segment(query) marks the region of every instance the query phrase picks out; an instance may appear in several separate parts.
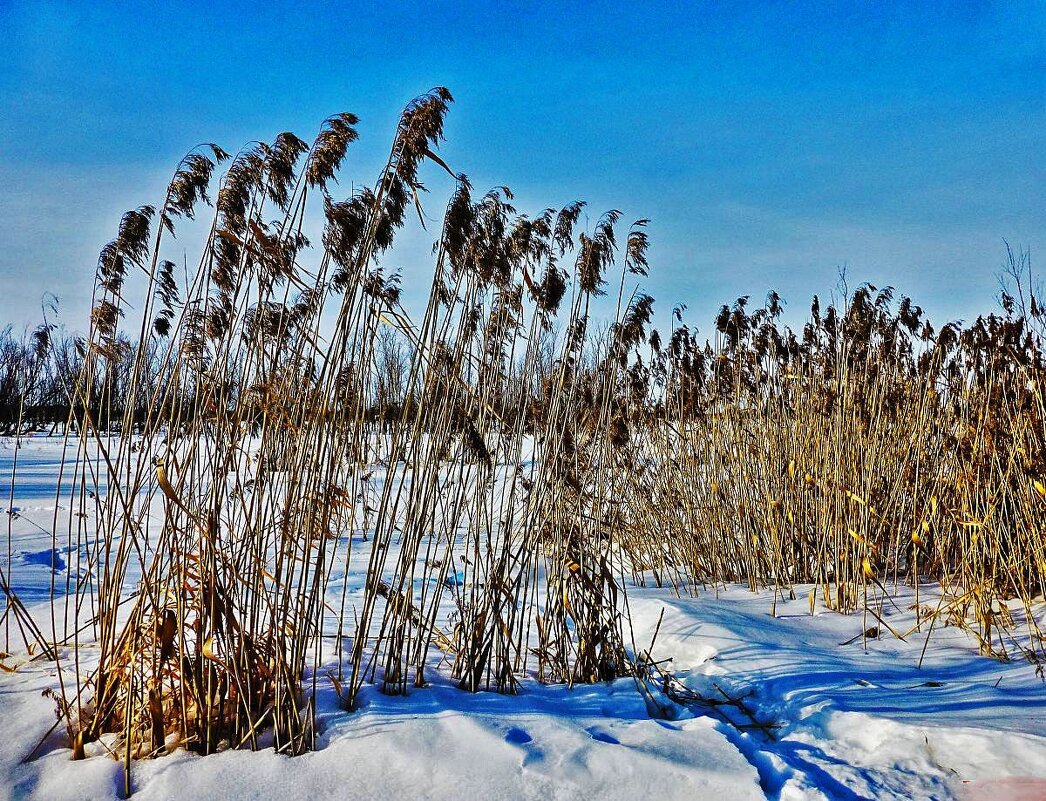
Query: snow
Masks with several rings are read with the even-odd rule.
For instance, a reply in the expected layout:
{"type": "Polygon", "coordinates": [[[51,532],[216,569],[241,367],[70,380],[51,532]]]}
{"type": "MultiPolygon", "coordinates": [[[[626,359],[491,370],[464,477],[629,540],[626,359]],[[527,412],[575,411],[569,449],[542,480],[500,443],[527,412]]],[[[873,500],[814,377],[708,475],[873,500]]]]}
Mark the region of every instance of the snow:
{"type": "MultiPolygon", "coordinates": [[[[319,748],[300,758],[236,749],[203,758],[183,751],[134,764],[135,799],[399,799],[744,799],[1046,799],[1046,684],[1011,642],[1009,662],[978,656],[976,643],[957,627],[937,625],[920,666],[928,626],[915,632],[914,589],[900,586],[877,612],[904,642],[869,615],[839,615],[810,605],[808,585],[777,594],[738,587],[698,588],[696,598],[649,586],[627,589],[637,652],[645,651],[658,630],[649,656],[691,694],[689,702],[672,702],[654,687],[656,705],[649,703],[632,679],[570,689],[525,680],[518,696],[462,692],[434,665],[429,686],[395,698],[366,686],[356,712],[341,710],[326,670],[337,670],[337,655],[326,653],[318,685],[319,748]],[[866,639],[860,635],[874,625],[884,633],[866,639]]],[[[44,737],[55,723],[54,701],[43,693],[58,689],[55,663],[25,653],[14,622],[0,677],[0,799],[110,799],[120,796],[124,768],[97,746],[87,760],[73,762],[61,728],[44,737]],[[33,759],[25,759],[43,737],[33,759]]],[[[13,499],[9,497],[14,441],[0,442],[0,534],[10,525],[12,554],[0,550],[0,565],[44,632],[52,631],[48,598],[53,584],[60,593],[76,558],[50,536],[54,519],[70,512],[55,505],[61,439],[22,438],[13,499]]],[[[940,599],[940,587],[920,586],[919,604],[933,606],[940,599]]],[[[95,657],[89,643],[81,647],[79,670],[87,673],[95,657]]],[[[72,653],[63,650],[63,680],[73,679],[72,653]]],[[[360,578],[346,577],[350,595],[360,592],[360,578]]],[[[1014,638],[1026,630],[1015,608],[1014,638]]],[[[447,585],[458,586],[467,576],[451,573],[447,585]]],[[[331,596],[340,597],[341,579],[332,582],[331,596]]]]}
{"type": "MultiPolygon", "coordinates": [[[[999,779],[1042,778],[1035,797],[1046,799],[1046,689],[1033,666],[1018,658],[1006,663],[978,656],[971,640],[956,628],[936,629],[921,668],[919,662],[925,635],[915,633],[902,642],[891,635],[842,645],[864,630],[861,616],[809,612],[808,587],[796,587],[797,600],[776,600],[776,616],[770,616],[771,593],[753,594],[739,588],[690,600],[662,599],[651,593],[632,593],[631,604],[646,624],[663,607],[667,609],[653,658],[673,658],[671,669],[688,686],[713,699],[720,688],[732,698],[743,697],[762,723],[773,724],[773,737],[735,730],[730,739],[757,767],[769,798],[962,798],[997,783],[996,801],[1010,797],[999,779]]],[[[881,614],[900,634],[914,626],[913,594],[899,587],[896,610],[887,605],[881,614]]],[[[923,599],[934,597],[932,588],[922,587],[923,599]]]]}

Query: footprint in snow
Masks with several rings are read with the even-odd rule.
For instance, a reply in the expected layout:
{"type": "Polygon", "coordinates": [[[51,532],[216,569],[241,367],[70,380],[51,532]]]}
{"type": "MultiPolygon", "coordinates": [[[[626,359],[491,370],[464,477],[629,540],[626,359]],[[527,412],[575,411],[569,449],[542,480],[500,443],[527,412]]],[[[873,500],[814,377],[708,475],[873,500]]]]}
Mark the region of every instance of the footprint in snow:
{"type": "Polygon", "coordinates": [[[612,744],[620,744],[620,741],[608,733],[600,730],[594,727],[593,727],[586,730],[594,740],[605,743],[612,744]]]}
{"type": "Polygon", "coordinates": [[[520,764],[522,769],[535,770],[541,770],[541,765],[545,760],[545,755],[542,749],[533,745],[533,738],[525,729],[517,727],[510,727],[505,735],[505,741],[511,744],[520,746],[524,754],[520,764]]]}
{"type": "Polygon", "coordinates": [[[66,570],[66,563],[61,554],[57,549],[47,549],[37,552],[32,552],[24,551],[19,554],[23,563],[27,565],[41,566],[51,568],[53,572],[57,573],[66,570]]]}
{"type": "Polygon", "coordinates": [[[505,736],[505,740],[510,743],[520,745],[530,743],[533,739],[526,730],[516,727],[512,727],[507,732],[505,736]]]}

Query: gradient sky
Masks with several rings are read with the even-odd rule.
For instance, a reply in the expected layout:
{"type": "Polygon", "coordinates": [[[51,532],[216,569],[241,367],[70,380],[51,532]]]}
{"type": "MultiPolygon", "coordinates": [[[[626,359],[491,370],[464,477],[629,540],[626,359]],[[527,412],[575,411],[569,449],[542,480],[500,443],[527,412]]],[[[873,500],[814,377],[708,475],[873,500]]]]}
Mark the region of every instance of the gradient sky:
{"type": "MultiPolygon", "coordinates": [[[[310,142],[323,118],[340,110],[359,114],[361,139],[346,161],[341,187],[375,180],[401,107],[412,97],[440,83],[455,93],[442,155],[480,189],[504,183],[515,191],[519,210],[534,212],[581,198],[590,201],[591,222],[607,207],[650,220],[652,275],[647,283],[663,323],[678,301],[704,332],[717,305],[745,293],[759,299],[776,287],[799,315],[813,293],[829,294],[844,264],[852,282],[890,283],[942,320],[992,310],[1006,241],[1031,250],[1034,265],[1046,248],[1046,2],[969,3],[665,4],[592,2],[467,4],[446,2],[316,3],[0,2],[0,324],[34,322],[45,290],[59,296],[66,325],[82,330],[97,254],[126,208],[159,201],[177,159],[197,142],[214,141],[228,149],[290,129],[310,142]]],[[[388,264],[402,267],[409,298],[429,279],[428,234],[414,224],[388,264]]],[[[429,168],[427,211],[436,220],[448,195],[448,179],[429,168]]]]}

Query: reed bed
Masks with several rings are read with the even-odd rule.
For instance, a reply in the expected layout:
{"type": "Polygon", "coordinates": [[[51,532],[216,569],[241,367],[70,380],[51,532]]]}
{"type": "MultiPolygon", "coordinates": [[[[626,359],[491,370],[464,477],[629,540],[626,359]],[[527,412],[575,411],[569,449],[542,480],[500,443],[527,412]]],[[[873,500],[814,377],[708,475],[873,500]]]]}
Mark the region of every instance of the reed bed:
{"type": "Polygon", "coordinates": [[[687,587],[737,582],[789,591],[795,583],[815,584],[810,600],[841,612],[879,607],[897,582],[937,581],[953,595],[947,609],[926,610],[930,621],[945,611],[975,632],[986,655],[1005,656],[1019,646],[1006,635],[1011,601],[1019,601],[1032,625],[1044,592],[1043,527],[1046,515],[1043,469],[1046,400],[1040,312],[1025,318],[1006,295],[1006,314],[983,317],[964,330],[952,323],[937,332],[907,297],[894,304],[892,291],[864,285],[848,296],[844,308],[812,306],[810,321],[799,334],[777,324],[781,304],[771,294],[765,307],[749,313],[745,298],[720,312],[715,343],[699,346],[685,325],[675,329],[665,353],[653,353],[660,393],[639,403],[659,419],[639,445],[631,529],[647,533],[629,539],[635,564],[652,569],[654,580],[687,587]]]}
{"type": "MultiPolygon", "coordinates": [[[[784,325],[777,294],[753,311],[746,297],[721,310],[712,340],[701,342],[676,308],[667,335],[652,328],[653,298],[631,288],[648,271],[646,220],[624,227],[614,209],[587,223],[583,203],[521,215],[505,187],[480,195],[437,154],[451,93],[438,87],[406,106],[377,181],[337,200],[334,180],[356,135],[357,118],[344,112],[325,121],[311,145],[290,132],[230,154],[214,144],[194,149],[179,163],[162,204],[130,210],[100,256],[89,332],[64,347],[45,324],[24,362],[30,372],[61,363],[66,452],[53,537],[77,557],[64,586],[53,591],[51,630],[24,633],[55,658],[63,682],[56,700],[76,758],[104,750],[126,763],[126,792],[131,793],[131,761],[185,747],[205,754],[231,747],[272,747],[292,755],[314,748],[316,683],[329,679],[350,711],[367,684],[396,695],[427,684],[426,673],[442,663],[465,691],[515,692],[523,676],[574,685],[641,673],[628,624],[626,585],[656,582],[686,593],[737,581],[783,593],[811,584],[810,604],[878,618],[898,583],[942,583],[948,602],[920,611],[920,626],[948,622],[969,627],[990,657],[1014,652],[1012,602],[1022,604],[1031,627],[1046,586],[1046,390],[1043,317],[1024,257],[1010,255],[1015,288],[999,314],[936,330],[910,300],[864,285],[823,309],[816,300],[801,332],[784,325]],[[436,240],[427,304],[417,321],[400,304],[400,276],[383,266],[396,234],[415,209],[422,218],[422,169],[445,170],[455,181],[436,240]],[[211,223],[195,269],[179,268],[164,256],[178,225],[207,210],[211,223]],[[304,233],[308,205],[322,206],[325,226],[315,246],[304,233]],[[608,328],[593,322],[594,303],[609,290],[614,313],[608,328]],[[354,570],[365,576],[361,597],[349,597],[347,576],[354,570]],[[85,647],[97,648],[96,667],[82,672],[78,660],[85,647]]],[[[29,619],[5,577],[9,618],[29,619]]],[[[1041,637],[1023,655],[1042,660],[1041,637]]]]}

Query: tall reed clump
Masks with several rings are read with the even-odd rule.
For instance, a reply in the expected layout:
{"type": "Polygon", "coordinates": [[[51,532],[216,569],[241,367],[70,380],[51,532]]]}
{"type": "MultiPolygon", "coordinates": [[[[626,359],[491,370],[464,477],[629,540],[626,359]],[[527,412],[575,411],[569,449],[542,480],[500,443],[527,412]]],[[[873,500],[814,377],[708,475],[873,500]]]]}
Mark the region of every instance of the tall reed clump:
{"type": "MultiPolygon", "coordinates": [[[[385,692],[405,693],[410,675],[421,686],[432,645],[445,653],[462,688],[511,692],[536,655],[536,672],[541,680],[574,683],[612,678],[627,673],[622,636],[619,572],[597,493],[603,490],[603,465],[572,465],[580,435],[573,433],[586,408],[578,370],[589,306],[615,256],[614,211],[600,219],[593,237],[574,231],[583,203],[547,210],[535,219],[515,215],[508,190],[495,190],[473,202],[470,184],[460,175],[438,243],[436,270],[425,315],[417,332],[400,314],[392,322],[410,335],[416,356],[407,379],[407,393],[414,401],[392,428],[390,452],[401,455],[405,467],[386,482],[375,512],[375,537],[368,569],[368,593],[357,618],[346,704],[351,708],[364,681],[379,678],[385,692]],[[545,337],[558,318],[569,332],[552,366],[540,357],[545,337]],[[449,591],[455,612],[452,620],[439,621],[444,597],[449,591]],[[557,317],[569,285],[575,290],[565,317],[557,317]],[[573,282],[560,262],[574,251],[573,282]]],[[[634,232],[623,269],[645,270],[645,237],[634,232]]],[[[588,436],[594,443],[604,426],[592,419],[588,436]]]]}
{"type": "MultiPolygon", "coordinates": [[[[510,692],[528,669],[545,681],[592,682],[627,673],[621,613],[621,562],[616,539],[614,426],[622,367],[649,317],[649,298],[625,306],[613,349],[591,374],[581,368],[590,304],[617,258],[616,211],[602,217],[591,235],[576,230],[583,203],[530,218],[515,214],[507,188],[473,199],[470,183],[436,156],[451,95],[441,87],[411,102],[402,114],[386,163],[375,184],[339,201],[328,190],[356,133],[353,114],[329,117],[311,146],[289,132],[231,155],[213,144],[198,148],[181,160],[161,205],[129,211],[99,258],[93,312],[71,398],[63,485],[74,488],[53,528],[76,559],[65,592],[55,592],[51,640],[70,644],[75,678],[61,688],[59,707],[79,759],[101,747],[126,761],[126,791],[131,792],[130,761],[182,746],[201,752],[272,743],[281,752],[299,753],[315,745],[315,695],[325,635],[348,654],[331,678],[350,709],[365,682],[378,681],[384,692],[406,692],[408,676],[422,686],[432,646],[448,659],[463,688],[510,692]],[[435,268],[424,318],[416,325],[399,303],[399,278],[380,264],[413,205],[421,216],[419,170],[430,160],[457,181],[435,249],[435,268]],[[207,207],[216,180],[213,214],[195,271],[180,270],[163,255],[177,224],[207,207]],[[308,201],[322,202],[325,223],[316,266],[302,265],[312,248],[304,232],[308,201]],[[349,608],[346,578],[353,568],[366,574],[361,598],[349,608]],[[98,665],[85,677],[78,661],[86,644],[98,645],[98,665]],[[133,307],[127,296],[145,298],[134,313],[135,341],[121,333],[133,307]],[[556,357],[549,353],[550,334],[561,323],[568,331],[556,357]],[[340,608],[330,591],[335,574],[341,579],[340,608]],[[373,478],[383,454],[385,481],[373,478]]],[[[621,275],[646,271],[646,241],[641,224],[628,235],[621,275]]]]}
{"type": "Polygon", "coordinates": [[[378,315],[395,299],[394,283],[383,279],[373,257],[389,246],[417,184],[416,167],[436,140],[450,94],[439,89],[410,104],[396,137],[391,159],[375,191],[363,190],[345,202],[334,201],[326,191],[356,133],[353,114],[328,118],[312,146],[292,134],[282,134],[271,144],[253,143],[231,157],[215,145],[192,153],[181,162],[159,210],[144,206],[124,216],[117,238],[103,249],[84,367],[77,386],[76,495],[98,523],[94,529],[71,517],[68,536],[84,549],[88,579],[69,596],[77,611],[90,606],[92,635],[100,647],[100,664],[88,681],[63,693],[75,754],[102,735],[118,735],[115,748],[127,758],[161,752],[178,743],[205,753],[224,747],[252,744],[268,729],[278,750],[296,754],[314,744],[313,698],[302,686],[310,651],[321,631],[326,584],[341,532],[350,526],[352,485],[358,482],[362,399],[378,315]],[[181,282],[174,264],[161,258],[162,243],[180,217],[192,218],[207,195],[217,165],[229,162],[219,183],[211,226],[196,271],[181,282]],[[100,419],[94,409],[112,410],[118,393],[109,368],[121,358],[116,326],[126,310],[124,284],[140,271],[146,274],[138,342],[159,342],[159,357],[149,361],[142,346],[119,392],[122,420],[100,419]],[[309,244],[302,232],[306,203],[314,195],[324,204],[327,222],[319,266],[312,275],[297,261],[309,244]],[[326,307],[337,303],[337,322],[327,344],[320,332],[326,307]]]}

